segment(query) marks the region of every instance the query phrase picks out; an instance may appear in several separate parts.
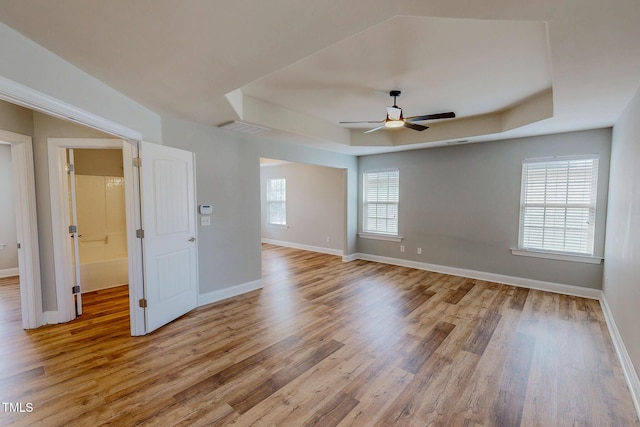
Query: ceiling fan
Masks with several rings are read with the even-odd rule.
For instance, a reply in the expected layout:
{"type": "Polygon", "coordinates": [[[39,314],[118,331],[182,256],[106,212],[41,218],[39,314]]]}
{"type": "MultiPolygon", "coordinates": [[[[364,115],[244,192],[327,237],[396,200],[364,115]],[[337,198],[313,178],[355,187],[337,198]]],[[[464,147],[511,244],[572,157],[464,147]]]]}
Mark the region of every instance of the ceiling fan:
{"type": "Polygon", "coordinates": [[[382,124],[363,133],[370,133],[385,128],[399,128],[404,127],[418,131],[422,131],[428,129],[428,126],[421,125],[414,122],[439,119],[455,118],[455,112],[450,112],[433,114],[417,116],[413,116],[405,118],[403,116],[402,109],[397,106],[396,98],[402,93],[398,90],[393,90],[388,94],[394,98],[393,106],[387,108],[387,115],[386,119],[379,121],[366,121],[344,122],[338,122],[342,124],[371,123],[382,124]]]}

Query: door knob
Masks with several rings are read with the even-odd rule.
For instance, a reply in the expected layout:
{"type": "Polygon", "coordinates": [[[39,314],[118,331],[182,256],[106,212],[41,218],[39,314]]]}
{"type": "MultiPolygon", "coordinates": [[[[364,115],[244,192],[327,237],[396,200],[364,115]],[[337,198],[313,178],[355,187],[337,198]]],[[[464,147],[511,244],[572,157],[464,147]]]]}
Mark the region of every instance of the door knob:
{"type": "Polygon", "coordinates": [[[196,240],[196,238],[194,237],[192,237],[187,241],[191,242],[195,242],[196,240]]]}

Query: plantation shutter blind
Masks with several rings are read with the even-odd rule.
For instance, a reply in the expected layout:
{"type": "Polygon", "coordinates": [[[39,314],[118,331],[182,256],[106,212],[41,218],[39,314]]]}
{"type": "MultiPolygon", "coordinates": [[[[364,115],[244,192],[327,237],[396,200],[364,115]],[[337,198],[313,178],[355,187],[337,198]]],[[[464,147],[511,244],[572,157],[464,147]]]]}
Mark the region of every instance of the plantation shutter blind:
{"type": "Polygon", "coordinates": [[[365,232],[392,235],[398,235],[398,214],[399,192],[399,170],[391,170],[387,171],[365,172],[363,185],[364,201],[364,222],[363,231],[365,232]]]}
{"type": "Polygon", "coordinates": [[[598,167],[598,158],[594,156],[586,157],[556,158],[542,161],[534,160],[523,161],[519,244],[520,248],[557,252],[593,255],[594,245],[598,167]]]}

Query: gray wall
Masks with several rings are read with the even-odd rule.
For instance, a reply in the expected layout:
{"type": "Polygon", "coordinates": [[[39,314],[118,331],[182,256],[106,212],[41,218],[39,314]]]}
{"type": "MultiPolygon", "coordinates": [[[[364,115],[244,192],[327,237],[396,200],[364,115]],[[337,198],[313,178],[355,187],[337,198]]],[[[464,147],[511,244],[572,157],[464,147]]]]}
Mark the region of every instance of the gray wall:
{"type": "Polygon", "coordinates": [[[52,228],[48,162],[48,151],[47,138],[113,138],[111,136],[87,127],[69,122],[37,112],[33,112],[33,143],[38,231],[39,239],[40,261],[43,302],[43,310],[52,311],[57,309],[52,228]]]}
{"type": "Polygon", "coordinates": [[[32,136],[33,128],[33,115],[31,110],[0,100],[0,129],[25,135],[32,136]]]}
{"type": "Polygon", "coordinates": [[[204,294],[228,287],[258,280],[261,276],[261,258],[259,212],[259,162],[249,142],[223,133],[217,129],[204,125],[199,125],[186,121],[167,118],[163,120],[163,139],[167,145],[191,151],[196,153],[196,176],[197,204],[211,204],[213,208],[211,219],[211,226],[200,227],[198,219],[198,244],[200,293],[204,294]]]}
{"type": "Polygon", "coordinates": [[[611,159],[611,170],[605,260],[604,294],[636,371],[640,373],[640,336],[638,308],[640,304],[640,170],[640,91],[633,98],[623,115],[614,126],[611,159]]]}
{"type": "Polygon", "coordinates": [[[345,170],[298,163],[273,164],[267,163],[261,166],[261,225],[263,238],[301,245],[305,245],[337,251],[342,251],[344,246],[346,189],[345,170]],[[287,219],[287,229],[275,228],[267,226],[266,205],[267,178],[286,178],[287,201],[286,205],[287,219]]]}
{"type": "Polygon", "coordinates": [[[11,160],[11,146],[0,143],[0,245],[5,245],[0,247],[0,270],[14,269],[18,267],[17,236],[16,231],[15,212],[15,208],[13,200],[13,186],[11,160]]]}
{"type": "Polygon", "coordinates": [[[400,243],[359,239],[359,253],[397,258],[445,266],[599,289],[602,281],[602,265],[597,265],[517,256],[511,255],[510,248],[517,248],[518,240],[521,165],[523,159],[589,153],[600,153],[595,255],[603,256],[611,129],[599,130],[462,145],[361,157],[359,164],[360,171],[384,168],[398,168],[400,172],[400,199],[399,232],[405,239],[400,243]],[[406,247],[405,254],[399,251],[400,244],[406,247]],[[415,252],[418,247],[422,247],[422,256],[415,252]]]}
{"type": "MultiPolygon", "coordinates": [[[[285,143],[279,143],[257,135],[249,135],[233,132],[174,118],[163,117],[163,144],[191,151],[196,154],[196,172],[197,204],[210,203],[213,208],[211,226],[198,226],[198,240],[200,293],[203,294],[254,281],[261,279],[260,161],[261,157],[273,158],[347,169],[352,179],[348,187],[357,193],[357,159],[353,157],[285,143]]],[[[343,237],[345,241],[351,241],[355,249],[355,217],[357,194],[349,194],[353,218],[350,238],[343,237]]]]}

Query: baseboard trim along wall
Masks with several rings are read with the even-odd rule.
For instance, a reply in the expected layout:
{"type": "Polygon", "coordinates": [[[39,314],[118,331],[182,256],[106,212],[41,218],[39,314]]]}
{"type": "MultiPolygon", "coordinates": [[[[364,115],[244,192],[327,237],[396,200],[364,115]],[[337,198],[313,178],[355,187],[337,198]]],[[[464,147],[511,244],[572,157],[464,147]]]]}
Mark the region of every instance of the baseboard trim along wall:
{"type": "Polygon", "coordinates": [[[453,275],[486,281],[539,290],[599,300],[602,294],[601,290],[581,287],[537,280],[512,276],[466,269],[439,265],[374,255],[358,253],[353,255],[357,259],[383,263],[453,275]]]}
{"type": "Polygon", "coordinates": [[[640,418],[640,380],[625,346],[616,324],[612,313],[604,295],[603,295],[600,302],[607,326],[624,373],[638,417],[640,418]]]}
{"type": "Polygon", "coordinates": [[[19,275],[19,269],[20,268],[16,267],[14,268],[0,269],[0,278],[3,278],[15,276],[19,275]]]}
{"type": "Polygon", "coordinates": [[[209,292],[198,296],[198,306],[202,306],[213,303],[256,290],[263,288],[262,279],[233,286],[216,291],[209,292]]]}
{"type": "Polygon", "coordinates": [[[275,245],[316,252],[332,255],[343,256],[343,251],[338,249],[327,248],[308,245],[276,240],[265,238],[261,238],[262,243],[266,243],[275,245]]]}

